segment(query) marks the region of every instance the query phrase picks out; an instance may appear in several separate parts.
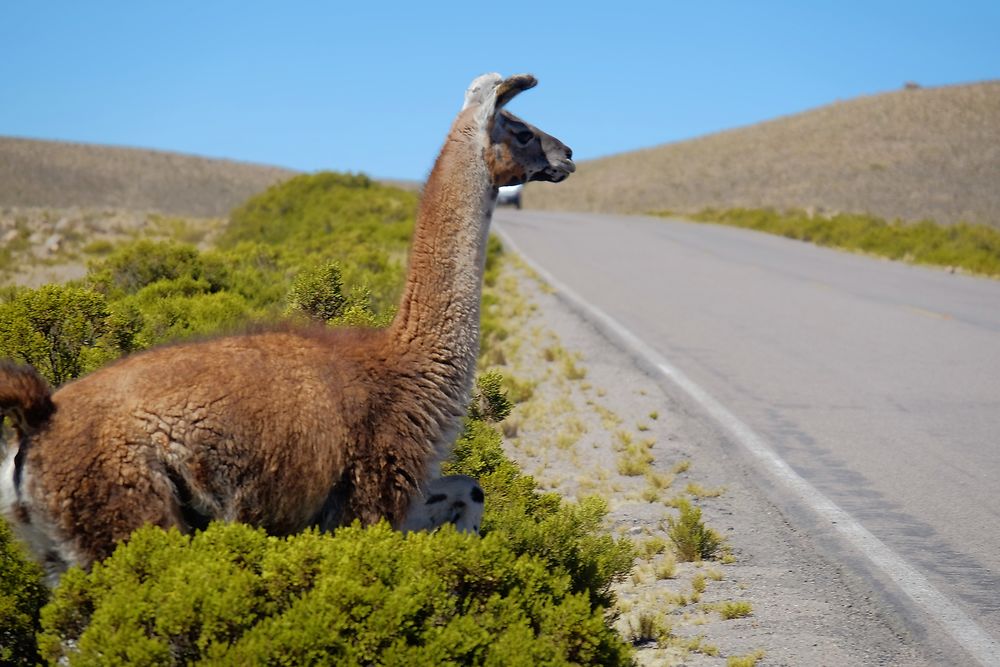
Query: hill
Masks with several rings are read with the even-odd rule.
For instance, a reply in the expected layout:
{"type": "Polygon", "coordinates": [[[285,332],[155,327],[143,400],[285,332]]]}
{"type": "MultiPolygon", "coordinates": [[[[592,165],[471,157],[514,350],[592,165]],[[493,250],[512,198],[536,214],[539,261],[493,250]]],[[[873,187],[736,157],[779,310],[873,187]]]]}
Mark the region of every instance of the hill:
{"type": "Polygon", "coordinates": [[[105,208],[159,212],[171,215],[201,217],[226,216],[232,208],[277,182],[294,176],[296,172],[282,168],[150,150],[4,137],[0,137],[0,206],[63,208],[105,208]]]}
{"type": "Polygon", "coordinates": [[[533,208],[622,212],[674,211],[692,212],[707,208],[799,208],[862,213],[907,220],[930,219],[944,223],[963,221],[1000,226],[1000,80],[974,84],[922,89],[908,89],[845,101],[750,126],[683,141],[580,163],[577,174],[555,188],[533,183],[524,191],[525,206],[533,208]]]}

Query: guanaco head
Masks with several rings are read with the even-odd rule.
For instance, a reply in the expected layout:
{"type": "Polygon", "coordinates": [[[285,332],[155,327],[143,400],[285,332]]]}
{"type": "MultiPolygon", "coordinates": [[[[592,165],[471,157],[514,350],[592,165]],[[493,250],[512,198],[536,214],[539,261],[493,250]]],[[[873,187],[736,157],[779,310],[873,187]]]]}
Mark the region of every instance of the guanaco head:
{"type": "Polygon", "coordinates": [[[530,181],[560,182],[575,171],[571,149],[556,138],[527,123],[503,108],[515,95],[536,85],[538,80],[530,74],[520,74],[504,79],[499,74],[485,74],[473,81],[466,93],[465,108],[475,107],[476,118],[487,137],[485,158],[495,187],[520,184],[530,181]]]}
{"type": "Polygon", "coordinates": [[[478,482],[473,478],[463,475],[450,475],[430,480],[420,496],[413,499],[407,518],[402,528],[405,532],[421,530],[434,530],[448,523],[453,524],[459,532],[479,533],[484,509],[484,493],[478,482]]]}

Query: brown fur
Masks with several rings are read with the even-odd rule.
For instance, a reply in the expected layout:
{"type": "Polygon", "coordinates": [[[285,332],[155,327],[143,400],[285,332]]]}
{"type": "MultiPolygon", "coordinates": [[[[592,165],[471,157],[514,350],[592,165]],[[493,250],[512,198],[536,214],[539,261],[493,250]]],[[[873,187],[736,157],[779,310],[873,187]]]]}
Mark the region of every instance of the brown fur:
{"type": "Polygon", "coordinates": [[[47,420],[54,410],[54,405],[51,399],[51,391],[48,384],[34,368],[17,365],[8,360],[0,360],[0,412],[9,415],[19,430],[32,431],[47,420]]]}
{"type": "MultiPolygon", "coordinates": [[[[13,521],[40,529],[64,562],[85,564],[108,555],[117,543],[143,523],[192,530],[214,519],[252,523],[276,534],[287,534],[315,524],[325,530],[356,519],[368,525],[384,517],[397,526],[403,522],[410,502],[450,450],[459,429],[472,384],[478,348],[479,305],[486,238],[496,192],[491,168],[511,169],[510,165],[486,164],[491,138],[481,120],[484,103],[469,106],[458,116],[425,187],[415,231],[406,286],[397,317],[386,330],[275,329],[153,349],[119,361],[57,390],[46,413],[47,389],[31,368],[0,364],[0,408],[26,414],[20,440],[25,476],[16,501],[4,502],[13,521]]],[[[534,171],[567,167],[543,162],[534,171]]]]}

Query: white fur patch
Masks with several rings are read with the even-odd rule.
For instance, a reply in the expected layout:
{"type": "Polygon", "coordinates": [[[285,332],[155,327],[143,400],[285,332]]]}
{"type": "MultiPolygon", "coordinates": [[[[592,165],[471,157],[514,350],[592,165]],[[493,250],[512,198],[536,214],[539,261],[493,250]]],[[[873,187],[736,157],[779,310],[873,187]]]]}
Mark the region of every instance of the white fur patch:
{"type": "Polygon", "coordinates": [[[0,465],[0,513],[6,516],[10,516],[17,499],[16,490],[14,484],[14,460],[18,450],[16,446],[8,443],[3,461],[0,465]]]}
{"type": "Polygon", "coordinates": [[[502,82],[503,78],[497,73],[487,73],[480,76],[473,80],[467,89],[465,95],[465,101],[463,106],[463,110],[475,104],[482,104],[488,101],[489,97],[495,97],[495,92],[498,85],[502,82]]]}
{"type": "Polygon", "coordinates": [[[476,480],[464,475],[451,475],[429,480],[423,494],[413,499],[409,513],[402,527],[403,532],[422,530],[434,530],[446,524],[453,524],[458,531],[478,534],[481,524],[484,506],[482,489],[476,480]]]}
{"type": "Polygon", "coordinates": [[[467,89],[462,110],[478,105],[479,109],[476,113],[477,122],[483,127],[495,111],[496,94],[497,88],[504,79],[497,73],[486,73],[474,79],[467,89]]]}
{"type": "Polygon", "coordinates": [[[69,544],[57,541],[52,537],[57,534],[56,527],[34,508],[27,491],[30,486],[31,472],[27,465],[22,467],[21,473],[20,498],[14,484],[14,459],[19,449],[15,446],[8,444],[0,471],[0,510],[16,535],[46,570],[48,585],[53,586],[58,583],[59,576],[67,566],[83,562],[78,553],[69,544]],[[30,522],[26,524],[18,520],[15,513],[18,503],[23,503],[28,509],[30,522]],[[59,560],[54,562],[53,557],[59,560]]]}

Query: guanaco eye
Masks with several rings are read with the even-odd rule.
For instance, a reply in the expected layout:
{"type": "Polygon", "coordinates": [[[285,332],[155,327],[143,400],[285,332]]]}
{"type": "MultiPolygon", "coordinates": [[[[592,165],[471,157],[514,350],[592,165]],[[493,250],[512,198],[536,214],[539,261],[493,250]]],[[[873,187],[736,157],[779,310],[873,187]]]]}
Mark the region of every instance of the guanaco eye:
{"type": "Polygon", "coordinates": [[[533,133],[525,130],[525,131],[516,132],[515,136],[518,142],[522,144],[526,144],[530,142],[534,137],[533,133]]]}

